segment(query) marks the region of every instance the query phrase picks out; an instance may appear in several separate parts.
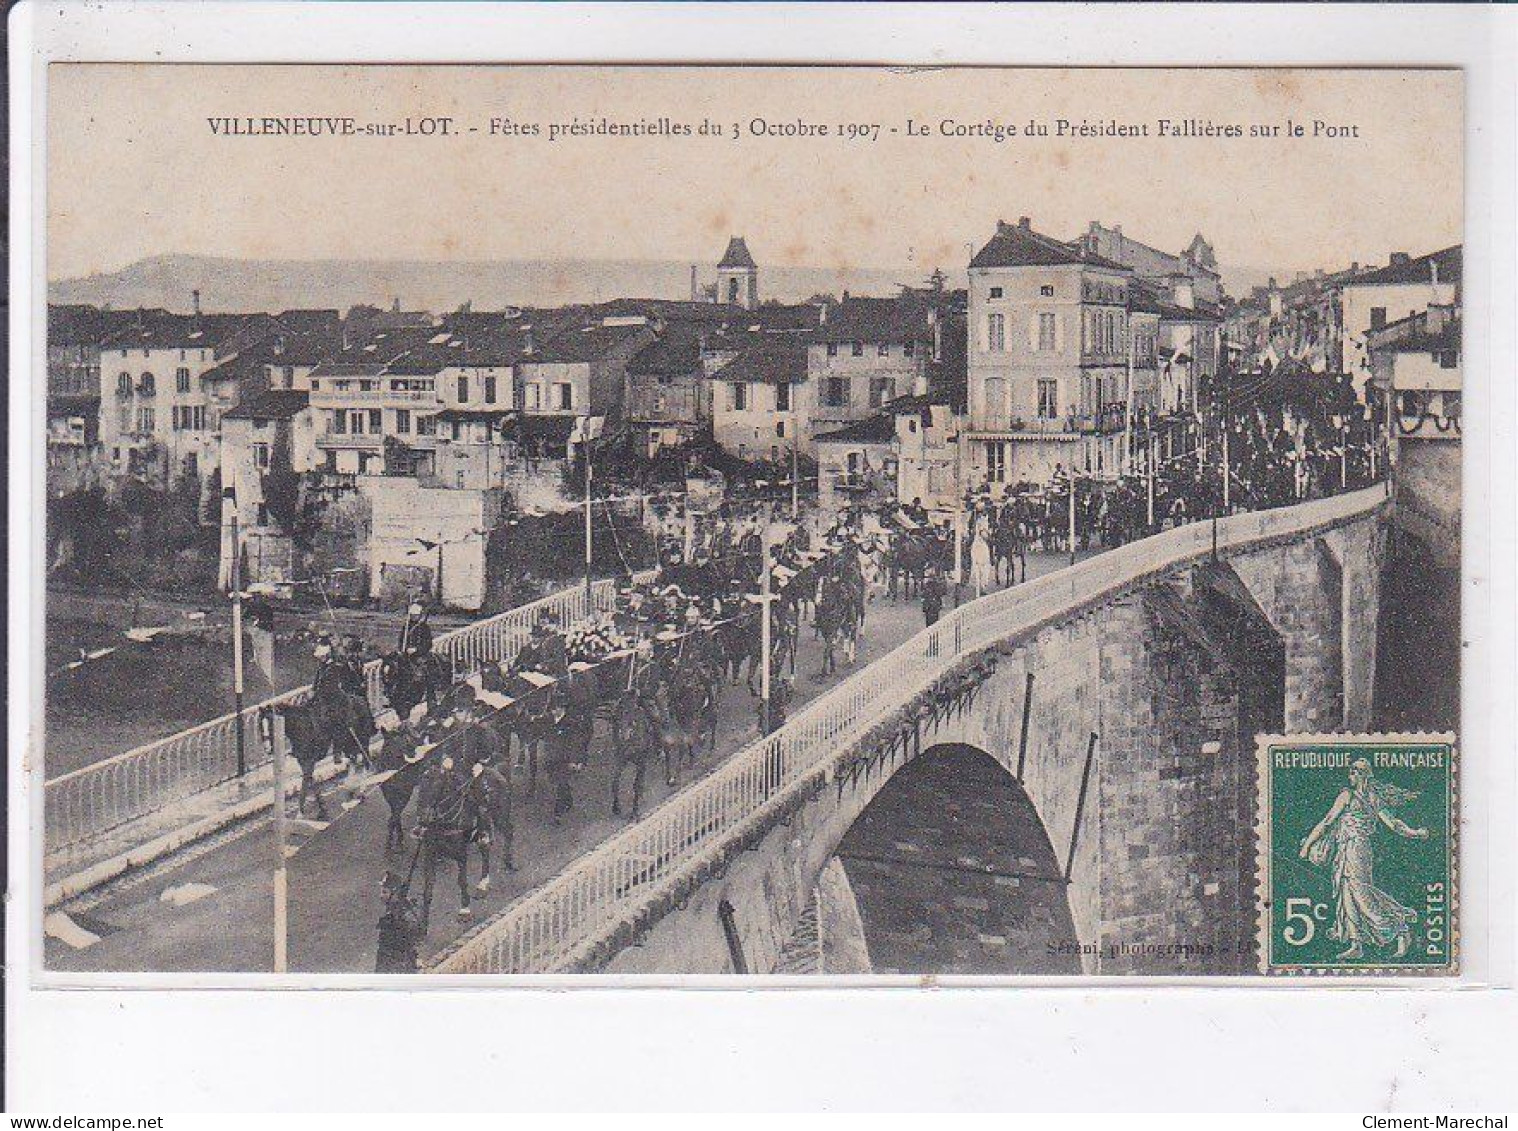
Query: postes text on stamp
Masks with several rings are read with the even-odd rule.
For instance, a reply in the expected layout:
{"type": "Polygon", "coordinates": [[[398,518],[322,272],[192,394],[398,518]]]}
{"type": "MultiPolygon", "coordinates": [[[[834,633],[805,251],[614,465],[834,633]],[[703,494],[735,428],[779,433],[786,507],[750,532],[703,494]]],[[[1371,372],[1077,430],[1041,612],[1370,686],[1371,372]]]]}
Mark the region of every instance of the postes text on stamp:
{"type": "Polygon", "coordinates": [[[1456,752],[1452,735],[1393,735],[1261,736],[1258,740],[1259,804],[1260,959],[1264,973],[1453,973],[1457,969],[1456,884],[1456,752]]]}

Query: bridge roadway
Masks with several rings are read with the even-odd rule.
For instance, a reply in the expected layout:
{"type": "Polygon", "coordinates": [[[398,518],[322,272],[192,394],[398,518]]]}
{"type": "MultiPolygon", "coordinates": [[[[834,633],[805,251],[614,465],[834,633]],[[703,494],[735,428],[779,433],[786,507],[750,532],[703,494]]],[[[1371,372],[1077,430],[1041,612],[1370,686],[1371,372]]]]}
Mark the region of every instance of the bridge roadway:
{"type": "MultiPolygon", "coordinates": [[[[51,935],[46,939],[46,965],[55,972],[264,972],[273,962],[272,827],[261,817],[59,908],[87,936],[73,936],[80,948],[51,935]]],[[[385,857],[384,846],[388,809],[377,788],[359,788],[353,797],[328,787],[330,823],[289,821],[289,966],[293,972],[373,972],[380,909],[380,881],[387,867],[406,868],[412,851],[385,857]]],[[[474,898],[472,920],[459,921],[457,884],[450,869],[439,873],[424,958],[515,898],[552,878],[573,860],[625,826],[625,819],[610,816],[610,761],[605,724],[601,724],[592,763],[574,782],[575,809],[563,827],[550,822],[551,790],[541,778],[535,796],[526,796],[525,776],[516,774],[516,873],[496,871],[490,893],[474,898]]],[[[803,628],[792,711],[893,649],[922,628],[920,606],[880,599],[870,605],[858,660],[824,682],[812,678],[820,666],[820,646],[807,626],[803,628]]],[[[741,683],[726,690],[720,706],[717,757],[707,756],[697,773],[708,772],[755,736],[756,702],[741,683]]],[[[669,794],[661,772],[650,770],[642,808],[647,814],[669,794]]],[[[1065,554],[1034,554],[1029,556],[1029,577],[1042,576],[1067,563],[1065,554]]],[[[626,771],[623,785],[625,805],[632,772],[626,771]]],[[[471,858],[472,877],[478,879],[478,859],[471,858]]]]}

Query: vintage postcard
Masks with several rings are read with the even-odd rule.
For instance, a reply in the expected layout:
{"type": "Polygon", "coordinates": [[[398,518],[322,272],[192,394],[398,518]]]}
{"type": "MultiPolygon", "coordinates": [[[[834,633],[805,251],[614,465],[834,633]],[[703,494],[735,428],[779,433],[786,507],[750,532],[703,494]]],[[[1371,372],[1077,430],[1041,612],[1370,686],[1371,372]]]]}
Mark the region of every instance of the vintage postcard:
{"type": "Polygon", "coordinates": [[[265,65],[53,62],[46,77],[46,711],[39,809],[45,975],[84,983],[103,975],[364,975],[390,987],[438,976],[835,979],[1063,977],[1455,974],[1459,969],[1464,83],[1459,69],[892,68],[855,66],[265,65]]]}

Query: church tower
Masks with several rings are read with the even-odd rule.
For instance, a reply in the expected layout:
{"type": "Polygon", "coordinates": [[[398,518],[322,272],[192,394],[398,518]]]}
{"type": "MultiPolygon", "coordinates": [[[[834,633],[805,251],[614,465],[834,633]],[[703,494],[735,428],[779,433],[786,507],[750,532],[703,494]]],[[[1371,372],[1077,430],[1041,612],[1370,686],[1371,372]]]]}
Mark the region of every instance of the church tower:
{"type": "Polygon", "coordinates": [[[758,268],[742,236],[734,236],[730,240],[725,253],[717,266],[717,302],[740,306],[745,309],[752,309],[758,306],[758,268]]]}

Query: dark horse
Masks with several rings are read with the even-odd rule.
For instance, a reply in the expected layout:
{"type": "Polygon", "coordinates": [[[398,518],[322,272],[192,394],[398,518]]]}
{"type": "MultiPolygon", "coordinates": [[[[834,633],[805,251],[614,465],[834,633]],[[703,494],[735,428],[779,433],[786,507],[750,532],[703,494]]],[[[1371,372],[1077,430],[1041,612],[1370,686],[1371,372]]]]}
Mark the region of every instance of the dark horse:
{"type": "Polygon", "coordinates": [[[624,767],[630,764],[634,767],[630,816],[635,821],[639,816],[647,765],[663,750],[665,758],[666,779],[672,779],[674,771],[670,761],[670,749],[664,746],[661,736],[658,680],[652,671],[647,671],[636,681],[633,689],[619,699],[613,730],[615,741],[612,783],[612,815],[621,815],[620,783],[624,767]]]}
{"type": "Polygon", "coordinates": [[[454,764],[451,758],[445,757],[429,765],[419,784],[417,832],[424,886],[420,922],[421,932],[426,933],[437,869],[446,861],[456,865],[460,903],[458,916],[466,919],[472,914],[468,872],[468,851],[481,826],[480,794],[471,787],[471,781],[454,764]]]}
{"type": "Polygon", "coordinates": [[[662,685],[658,699],[661,744],[665,755],[667,784],[672,787],[678,783],[679,772],[684,765],[694,766],[704,740],[710,749],[715,746],[716,706],[707,677],[693,666],[676,666],[662,685]]]}
{"type": "Polygon", "coordinates": [[[367,702],[361,697],[349,695],[329,683],[301,698],[276,706],[285,723],[285,734],[291,754],[301,767],[302,778],[298,804],[299,813],[304,815],[308,793],[314,793],[319,818],[327,819],[326,805],[314,780],[315,766],[329,754],[353,766],[366,765],[368,761],[368,744],[375,731],[375,724],[367,702]]]}
{"type": "Polygon", "coordinates": [[[380,666],[380,679],[388,703],[400,719],[407,719],[417,705],[425,700],[430,712],[451,686],[453,673],[451,659],[440,653],[430,653],[417,657],[396,651],[382,658],[380,666]]]}
{"type": "Polygon", "coordinates": [[[387,803],[390,813],[386,844],[386,852],[399,848],[404,842],[403,815],[425,770],[425,759],[413,755],[418,738],[406,725],[385,734],[375,769],[384,777],[380,784],[381,792],[387,803]]]}

